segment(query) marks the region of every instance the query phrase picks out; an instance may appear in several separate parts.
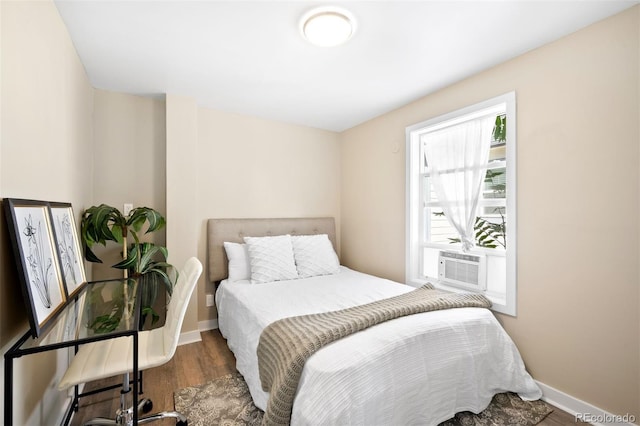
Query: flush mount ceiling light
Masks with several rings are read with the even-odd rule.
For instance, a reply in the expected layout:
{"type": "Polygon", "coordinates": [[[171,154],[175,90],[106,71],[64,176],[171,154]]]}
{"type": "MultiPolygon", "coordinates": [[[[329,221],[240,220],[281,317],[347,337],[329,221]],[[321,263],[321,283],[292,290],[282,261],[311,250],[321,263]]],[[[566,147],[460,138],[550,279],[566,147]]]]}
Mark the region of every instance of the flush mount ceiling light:
{"type": "Polygon", "coordinates": [[[320,7],[312,10],[306,13],[302,18],[300,22],[300,29],[303,36],[312,44],[323,47],[330,47],[339,45],[349,40],[354,33],[356,28],[355,20],[349,12],[343,9],[335,7],[320,7]]]}

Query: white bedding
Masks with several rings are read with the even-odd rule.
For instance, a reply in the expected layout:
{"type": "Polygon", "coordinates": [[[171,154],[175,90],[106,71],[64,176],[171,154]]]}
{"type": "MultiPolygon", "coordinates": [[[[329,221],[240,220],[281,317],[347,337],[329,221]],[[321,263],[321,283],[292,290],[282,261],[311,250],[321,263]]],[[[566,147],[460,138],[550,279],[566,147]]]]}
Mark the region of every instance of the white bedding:
{"type": "MultiPolygon", "coordinates": [[[[541,392],[526,370],[514,344],[489,310],[480,308],[460,308],[412,315],[380,324],[328,345],[310,357],[303,370],[292,413],[292,425],[346,424],[353,425],[435,425],[462,411],[480,412],[487,406],[495,393],[511,391],[528,400],[541,398],[541,392]]],[[[222,282],[216,293],[219,328],[236,358],[238,371],[244,376],[256,406],[264,410],[269,398],[260,385],[256,351],[261,332],[269,323],[285,317],[342,309],[411,291],[412,287],[360,273],[341,267],[339,274],[263,284],[252,284],[248,281],[222,282]]]]}

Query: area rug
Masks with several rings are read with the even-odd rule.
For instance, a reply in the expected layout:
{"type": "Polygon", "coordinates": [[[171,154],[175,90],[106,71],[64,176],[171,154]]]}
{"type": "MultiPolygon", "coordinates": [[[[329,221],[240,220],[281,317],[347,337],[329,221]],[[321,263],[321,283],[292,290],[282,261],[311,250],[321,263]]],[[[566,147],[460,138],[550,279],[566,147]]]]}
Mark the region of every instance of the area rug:
{"type": "MultiPolygon", "coordinates": [[[[254,405],[244,379],[240,374],[229,374],[202,385],[180,389],[174,393],[175,409],[187,416],[189,426],[204,426],[219,425],[223,426],[260,425],[264,413],[254,405]]],[[[500,425],[509,426],[513,425],[524,426],[534,425],[540,422],[553,410],[550,406],[542,401],[523,401],[514,393],[502,393],[495,396],[487,409],[477,415],[470,412],[459,413],[453,418],[438,426],[483,426],[500,425]]]]}

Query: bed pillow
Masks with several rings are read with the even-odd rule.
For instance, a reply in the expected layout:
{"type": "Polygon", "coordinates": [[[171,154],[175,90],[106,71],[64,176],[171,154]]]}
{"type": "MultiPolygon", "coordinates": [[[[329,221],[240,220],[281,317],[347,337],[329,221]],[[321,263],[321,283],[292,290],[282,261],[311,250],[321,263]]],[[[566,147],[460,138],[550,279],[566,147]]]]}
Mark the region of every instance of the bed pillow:
{"type": "Polygon", "coordinates": [[[251,283],[261,283],[284,280],[295,279],[299,278],[295,263],[292,243],[290,234],[280,236],[258,237],[245,237],[244,240],[247,245],[251,271],[251,283]]]}
{"type": "Polygon", "coordinates": [[[319,234],[317,235],[291,236],[292,240],[295,261],[298,273],[301,278],[313,277],[314,276],[336,274],[339,270],[339,261],[332,244],[327,234],[319,234]]]}
{"type": "Polygon", "coordinates": [[[224,248],[226,252],[228,260],[228,280],[232,282],[242,280],[250,280],[251,276],[251,271],[247,247],[246,244],[228,242],[224,242],[224,248]]]}

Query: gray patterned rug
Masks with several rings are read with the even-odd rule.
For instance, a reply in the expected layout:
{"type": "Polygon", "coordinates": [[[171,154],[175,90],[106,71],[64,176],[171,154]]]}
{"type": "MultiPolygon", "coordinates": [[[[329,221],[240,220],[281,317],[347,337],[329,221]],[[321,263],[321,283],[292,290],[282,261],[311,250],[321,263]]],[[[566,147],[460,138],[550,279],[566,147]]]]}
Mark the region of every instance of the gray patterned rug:
{"type": "MultiPolygon", "coordinates": [[[[223,426],[260,425],[264,413],[254,405],[245,382],[241,375],[237,373],[227,375],[202,385],[180,389],[174,393],[175,409],[187,416],[189,426],[204,426],[219,425],[223,426]]],[[[502,393],[495,396],[487,409],[477,415],[469,412],[458,413],[455,417],[438,426],[490,426],[494,425],[515,426],[524,426],[535,425],[541,421],[552,411],[551,407],[542,401],[535,401],[529,402],[521,400],[515,393],[502,393]]]]}

